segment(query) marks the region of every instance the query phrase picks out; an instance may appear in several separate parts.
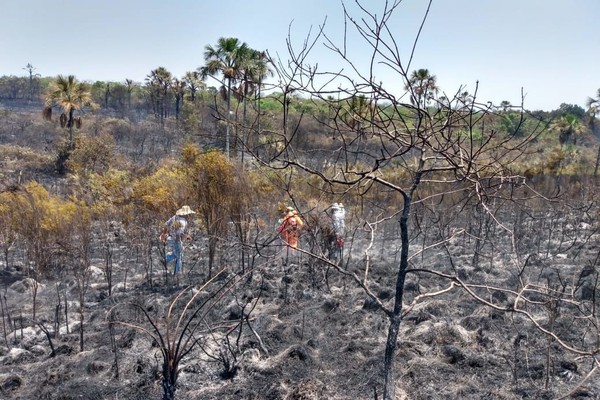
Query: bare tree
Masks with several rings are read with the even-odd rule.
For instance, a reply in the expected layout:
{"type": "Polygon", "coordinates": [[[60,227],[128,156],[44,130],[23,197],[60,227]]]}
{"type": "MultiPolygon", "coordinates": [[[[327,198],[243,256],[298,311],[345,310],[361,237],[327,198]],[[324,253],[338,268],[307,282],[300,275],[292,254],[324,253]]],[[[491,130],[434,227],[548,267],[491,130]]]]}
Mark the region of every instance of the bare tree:
{"type": "Polygon", "coordinates": [[[29,75],[29,86],[28,101],[32,101],[34,93],[34,80],[38,80],[41,76],[39,73],[35,73],[36,69],[38,69],[33,66],[29,62],[23,69],[27,71],[29,75]]]}
{"type": "MultiPolygon", "coordinates": [[[[196,346],[204,342],[206,333],[204,327],[210,325],[209,314],[222,300],[226,294],[234,288],[246,276],[234,276],[222,282],[218,288],[211,292],[209,288],[224,271],[220,271],[210,280],[199,288],[187,287],[183,289],[174,297],[165,313],[163,318],[151,314],[143,304],[131,303],[116,305],[107,315],[109,326],[116,324],[132,328],[145,333],[158,345],[162,356],[162,374],[163,400],[174,400],[180,371],[180,362],[192,352],[196,346]],[[143,315],[146,323],[137,323],[130,313],[124,312],[128,308],[132,308],[143,315]],[[183,308],[179,309],[179,304],[183,304],[183,308]]],[[[209,326],[208,331],[213,331],[209,326]]]]}
{"type": "Polygon", "coordinates": [[[66,250],[66,254],[70,256],[72,260],[72,272],[75,279],[77,289],[79,305],[78,311],[80,320],[79,332],[80,346],[80,351],[84,351],[84,328],[85,306],[85,297],[89,286],[91,275],[91,256],[92,234],[93,213],[89,207],[79,204],[77,207],[76,218],[73,219],[73,224],[71,225],[72,235],[65,238],[57,238],[56,240],[62,243],[63,248],[66,250]]]}
{"type": "MultiPolygon", "coordinates": [[[[347,31],[339,45],[325,32],[325,24],[319,28],[316,35],[309,34],[300,49],[292,47],[292,38],[288,39],[289,61],[276,63],[283,108],[282,125],[277,134],[285,145],[270,158],[258,160],[275,169],[287,169],[318,177],[324,182],[323,190],[330,195],[341,195],[357,188],[363,197],[382,191],[387,192],[386,205],[381,206],[389,218],[398,218],[400,247],[391,307],[383,303],[369,286],[367,261],[363,273],[343,270],[333,263],[327,263],[352,278],[387,316],[389,324],[383,365],[384,375],[383,399],[395,399],[394,367],[400,326],[405,315],[420,301],[433,296],[441,296],[459,286],[480,303],[502,311],[520,313],[544,334],[576,354],[591,356],[593,350],[577,349],[560,338],[551,327],[544,326],[521,303],[533,304],[536,295],[548,296],[549,304],[566,301],[566,289],[557,292],[551,288],[519,284],[517,289],[496,288],[492,289],[514,297],[515,303],[507,306],[488,301],[479,291],[486,285],[461,279],[451,255],[447,259],[448,267],[441,270],[411,267],[416,255],[434,249],[443,250],[451,242],[468,236],[466,230],[438,219],[435,240],[415,249],[412,243],[419,229],[414,213],[432,203],[454,198],[453,208],[444,210],[453,215],[468,207],[477,207],[481,220],[481,235],[492,225],[508,239],[511,250],[503,261],[507,269],[522,270],[525,264],[518,243],[518,232],[503,220],[497,205],[518,201],[527,196],[540,197],[512,167],[527,156],[530,144],[543,128],[523,130],[518,137],[496,129],[490,122],[496,109],[492,104],[479,102],[476,90],[466,98],[462,87],[452,96],[445,96],[442,102],[429,95],[427,101],[410,101],[423,96],[411,73],[413,56],[432,1],[428,4],[411,50],[407,55],[402,54],[390,21],[402,1],[387,1],[381,10],[370,11],[364,3],[357,0],[355,10],[361,16],[355,16],[344,6],[345,26],[352,27],[364,46],[347,46],[347,31]],[[339,145],[331,150],[327,168],[302,155],[295,137],[300,130],[304,115],[292,120],[289,113],[290,99],[295,96],[306,97],[326,105],[334,112],[331,119],[324,121],[339,145]],[[436,288],[414,297],[411,303],[405,304],[405,286],[408,273],[433,275],[441,281],[436,288]],[[321,71],[317,63],[311,63],[312,51],[321,41],[345,66],[337,71],[321,71]],[[369,113],[353,113],[353,124],[349,124],[341,107],[356,97],[371,105],[369,113]],[[365,69],[353,61],[351,51],[369,51],[370,61],[365,69]],[[396,74],[389,87],[375,78],[384,70],[396,74]],[[399,82],[404,82],[405,93],[397,93],[399,82]],[[345,97],[342,102],[334,100],[334,94],[345,97]]],[[[525,120],[522,104],[519,125],[525,120]]]]}
{"type": "Polygon", "coordinates": [[[66,212],[61,215],[61,207],[65,204],[56,197],[52,196],[40,185],[34,182],[16,188],[15,192],[11,192],[10,205],[19,223],[15,228],[24,246],[30,266],[27,270],[32,298],[32,319],[36,321],[37,305],[37,297],[41,278],[48,270],[52,264],[54,258],[60,251],[55,239],[63,235],[69,222],[69,216],[66,212]]]}

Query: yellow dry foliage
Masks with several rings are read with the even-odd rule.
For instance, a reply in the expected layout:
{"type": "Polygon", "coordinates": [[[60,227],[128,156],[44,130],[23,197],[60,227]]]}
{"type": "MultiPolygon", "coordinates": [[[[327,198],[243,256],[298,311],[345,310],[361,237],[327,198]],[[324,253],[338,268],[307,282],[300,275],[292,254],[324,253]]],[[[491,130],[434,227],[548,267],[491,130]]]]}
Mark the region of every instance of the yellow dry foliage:
{"type": "Polygon", "coordinates": [[[84,174],[92,172],[102,172],[107,170],[111,165],[115,157],[114,154],[116,145],[112,136],[108,134],[102,134],[98,136],[81,137],[76,140],[76,145],[68,161],[70,169],[73,173],[84,174]]]}
{"type": "Polygon", "coordinates": [[[4,251],[11,247],[16,237],[16,232],[14,228],[17,224],[17,218],[11,205],[13,194],[8,192],[2,192],[0,195],[0,245],[4,251]]]}
{"type": "Polygon", "coordinates": [[[105,173],[92,173],[88,176],[86,184],[88,192],[93,204],[100,207],[107,207],[111,205],[125,205],[131,196],[132,187],[131,180],[131,176],[130,172],[117,169],[109,168],[105,173]]]}
{"type": "Polygon", "coordinates": [[[33,180],[24,185],[23,190],[13,193],[15,197],[13,204],[15,208],[14,213],[20,217],[21,225],[32,224],[28,227],[24,226],[17,230],[25,231],[30,229],[32,225],[39,225],[40,234],[56,234],[68,228],[75,216],[77,207],[73,202],[62,199],[56,195],[52,195],[41,185],[33,180]]]}
{"type": "Polygon", "coordinates": [[[183,172],[186,177],[186,188],[190,196],[190,205],[197,209],[200,218],[209,238],[209,276],[213,264],[218,244],[218,238],[226,236],[229,228],[228,220],[241,226],[249,208],[252,203],[253,193],[246,177],[241,168],[236,168],[232,162],[220,151],[214,150],[202,153],[198,147],[188,143],[182,150],[181,163],[183,172]]]}
{"type": "Polygon", "coordinates": [[[68,240],[74,233],[72,228],[78,211],[77,204],[69,200],[65,200],[55,195],[50,194],[43,186],[33,180],[14,191],[3,194],[3,212],[7,211],[13,216],[9,221],[9,230],[21,238],[29,258],[33,263],[34,271],[43,272],[51,263],[59,242],[68,240]]]}
{"type": "Polygon", "coordinates": [[[258,167],[248,171],[247,176],[251,186],[254,192],[258,194],[259,196],[270,197],[276,192],[276,188],[273,182],[272,176],[276,175],[278,171],[268,168],[264,168],[258,167]]]}
{"type": "Polygon", "coordinates": [[[133,183],[133,189],[132,198],[138,206],[153,212],[157,212],[164,215],[175,211],[187,199],[187,186],[186,177],[181,169],[171,166],[163,166],[151,175],[139,179],[133,183]]]}
{"type": "Polygon", "coordinates": [[[221,216],[226,215],[226,211],[234,201],[245,201],[239,195],[239,189],[236,184],[238,177],[233,165],[222,152],[214,150],[203,153],[195,145],[189,144],[183,147],[181,155],[182,170],[186,178],[186,187],[195,203],[194,205],[203,213],[217,213],[221,216]]]}

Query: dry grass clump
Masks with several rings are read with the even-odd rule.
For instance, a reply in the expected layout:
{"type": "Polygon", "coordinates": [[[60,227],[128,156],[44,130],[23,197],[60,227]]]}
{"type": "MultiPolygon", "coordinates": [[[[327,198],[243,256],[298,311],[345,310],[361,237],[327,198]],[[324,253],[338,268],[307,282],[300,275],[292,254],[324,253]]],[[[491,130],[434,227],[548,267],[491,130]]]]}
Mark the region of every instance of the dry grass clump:
{"type": "Polygon", "coordinates": [[[25,170],[47,170],[53,168],[53,156],[48,154],[35,151],[28,147],[24,147],[13,145],[0,145],[0,152],[3,156],[0,160],[0,169],[6,172],[10,171],[25,170]]]}
{"type": "Polygon", "coordinates": [[[471,344],[474,340],[475,333],[469,331],[457,324],[447,321],[434,322],[430,321],[423,322],[425,323],[420,324],[410,333],[410,337],[419,338],[423,343],[436,346],[449,345],[457,345],[462,346],[471,344]]]}

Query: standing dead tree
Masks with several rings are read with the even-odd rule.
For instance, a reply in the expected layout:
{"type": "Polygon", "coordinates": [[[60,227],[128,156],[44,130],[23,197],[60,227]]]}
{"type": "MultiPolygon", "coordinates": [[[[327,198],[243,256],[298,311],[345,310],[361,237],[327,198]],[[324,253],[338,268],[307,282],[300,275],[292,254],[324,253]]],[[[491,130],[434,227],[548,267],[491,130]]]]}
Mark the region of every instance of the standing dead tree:
{"type": "Polygon", "coordinates": [[[65,235],[65,238],[57,238],[56,240],[61,246],[63,250],[72,261],[72,274],[75,280],[79,305],[78,309],[79,319],[79,337],[80,351],[84,351],[84,332],[85,310],[85,297],[89,287],[91,276],[91,266],[92,226],[94,218],[93,211],[88,207],[83,204],[76,204],[76,213],[77,217],[73,219],[71,226],[71,235],[65,235]]]}
{"type": "MultiPolygon", "coordinates": [[[[285,145],[276,154],[258,161],[275,169],[287,169],[318,177],[324,182],[323,189],[333,196],[356,190],[363,196],[380,191],[389,193],[383,207],[389,215],[399,215],[400,246],[391,306],[384,304],[369,288],[367,279],[352,272],[339,271],[351,276],[387,317],[389,322],[383,366],[383,399],[394,400],[396,387],[394,368],[400,325],[407,312],[422,299],[447,293],[457,287],[461,287],[478,301],[506,312],[519,312],[536,325],[539,330],[578,354],[591,355],[589,351],[580,352],[560,339],[552,330],[536,322],[536,316],[518,307],[521,301],[532,301],[530,287],[526,286],[511,292],[517,299],[513,306],[501,307],[486,300],[473,289],[478,283],[468,283],[459,278],[452,258],[448,259],[449,272],[441,272],[434,269],[410,267],[417,254],[434,249],[441,249],[454,239],[465,234],[464,230],[441,224],[435,241],[416,250],[411,244],[417,227],[411,218],[417,209],[447,198],[458,198],[451,213],[456,214],[466,207],[477,207],[508,240],[511,249],[503,267],[517,270],[523,266],[514,230],[504,222],[495,207],[495,201],[518,202],[521,196],[537,196],[524,177],[515,172],[513,166],[527,157],[529,145],[543,129],[542,124],[520,131],[519,136],[496,129],[493,104],[478,102],[477,90],[466,99],[462,87],[452,96],[435,97],[437,88],[424,98],[411,73],[414,51],[432,2],[428,3],[410,53],[405,57],[401,52],[390,21],[402,2],[398,0],[386,2],[382,10],[369,11],[364,2],[356,1],[355,11],[363,15],[355,18],[344,5],[345,26],[352,28],[363,44],[348,46],[346,41],[351,32],[345,31],[342,44],[338,45],[327,35],[324,23],[315,36],[309,35],[298,50],[288,38],[289,61],[276,63],[282,95],[283,116],[279,136],[285,145]],[[335,138],[336,147],[330,151],[328,168],[323,168],[302,155],[295,137],[302,123],[301,115],[292,126],[286,99],[292,95],[309,98],[333,111],[331,119],[318,121],[325,124],[335,138]],[[414,298],[411,304],[405,305],[405,282],[408,273],[428,273],[440,278],[441,285],[414,298]],[[312,52],[320,41],[344,64],[344,68],[333,72],[320,70],[318,63],[311,63],[312,52]],[[354,123],[348,124],[345,106],[360,103],[368,104],[368,110],[352,113],[354,123]],[[371,54],[368,63],[354,63],[352,51],[371,54]],[[375,78],[382,75],[388,76],[389,87],[375,78]],[[419,103],[409,100],[421,97],[419,103]],[[403,86],[406,92],[396,93],[403,86]]],[[[553,297],[552,302],[569,301],[564,296],[547,288],[537,289],[533,292],[553,297]]],[[[522,105],[519,126],[525,122],[524,109],[522,105]]]]}
{"type": "Polygon", "coordinates": [[[201,348],[208,360],[211,360],[221,366],[220,377],[225,380],[233,379],[237,375],[243,355],[242,347],[243,343],[244,326],[246,326],[257,342],[264,355],[268,357],[269,353],[262,340],[252,325],[250,316],[259,301],[262,290],[259,290],[258,294],[254,299],[254,295],[248,292],[243,294],[241,299],[235,298],[235,305],[229,309],[229,318],[232,322],[230,326],[224,324],[218,327],[227,329],[221,333],[208,326],[209,335],[212,340],[204,342],[201,348]]]}
{"type": "Polygon", "coordinates": [[[143,304],[131,303],[120,304],[112,308],[107,315],[109,326],[119,325],[135,329],[148,335],[159,348],[162,356],[162,376],[163,400],[174,400],[180,371],[180,363],[187,356],[200,344],[204,341],[207,334],[205,327],[210,324],[209,319],[210,314],[231,290],[247,276],[241,276],[235,275],[221,282],[219,287],[212,291],[208,289],[213,286],[225,271],[221,271],[199,288],[187,287],[178,292],[171,302],[162,318],[150,311],[143,304]],[[143,315],[145,323],[136,322],[133,316],[138,313],[143,315]],[[136,313],[127,313],[126,309],[133,309],[136,313]],[[182,303],[183,307],[179,308],[182,303]]]}
{"type": "Polygon", "coordinates": [[[67,235],[68,228],[72,215],[72,211],[69,203],[49,194],[47,190],[37,183],[33,181],[19,187],[13,192],[8,193],[6,200],[16,223],[14,227],[20,241],[24,247],[29,265],[27,270],[32,297],[32,319],[36,321],[37,305],[37,298],[40,282],[43,276],[50,268],[56,255],[60,253],[60,247],[57,243],[57,238],[67,235]]]}

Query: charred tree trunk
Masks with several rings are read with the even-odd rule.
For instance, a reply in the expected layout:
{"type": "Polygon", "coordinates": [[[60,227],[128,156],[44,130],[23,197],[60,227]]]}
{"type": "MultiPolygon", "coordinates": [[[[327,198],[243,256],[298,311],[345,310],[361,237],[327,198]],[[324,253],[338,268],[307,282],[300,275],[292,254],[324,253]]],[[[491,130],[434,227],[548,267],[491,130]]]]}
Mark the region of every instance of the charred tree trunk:
{"type": "Polygon", "coordinates": [[[408,224],[412,199],[410,195],[404,193],[403,197],[404,201],[403,210],[400,220],[401,246],[400,260],[395,289],[395,298],[393,311],[388,314],[390,322],[386,343],[384,361],[384,387],[383,400],[395,400],[394,359],[397,347],[397,340],[400,326],[402,319],[402,305],[406,272],[408,268],[408,253],[409,247],[408,224]]]}
{"type": "Polygon", "coordinates": [[[212,235],[210,235],[208,241],[209,258],[208,269],[208,275],[206,279],[209,280],[212,276],[212,270],[217,249],[218,240],[216,236],[212,235]]]}
{"type": "Polygon", "coordinates": [[[600,146],[599,144],[598,149],[597,156],[595,164],[594,175],[595,176],[597,176],[598,170],[600,166],[600,146]]]}
{"type": "Polygon", "coordinates": [[[72,107],[69,112],[68,124],[69,132],[69,143],[71,151],[74,147],[73,132],[73,127],[74,119],[73,115],[74,111],[72,107]]]}
{"type": "Polygon", "coordinates": [[[163,351],[162,380],[163,394],[163,400],[175,400],[176,385],[178,377],[179,360],[180,360],[174,352],[172,348],[164,348],[163,351]]]}

